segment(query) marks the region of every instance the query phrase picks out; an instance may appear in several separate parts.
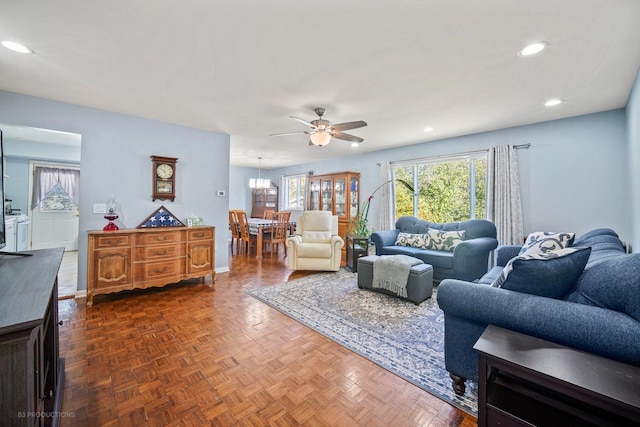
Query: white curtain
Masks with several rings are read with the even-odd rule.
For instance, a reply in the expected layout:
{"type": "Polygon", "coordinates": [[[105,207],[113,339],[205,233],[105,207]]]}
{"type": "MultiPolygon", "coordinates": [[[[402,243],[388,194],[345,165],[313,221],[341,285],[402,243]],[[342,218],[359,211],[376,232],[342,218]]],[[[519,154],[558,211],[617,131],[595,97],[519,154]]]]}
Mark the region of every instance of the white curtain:
{"type": "Polygon", "coordinates": [[[79,179],[80,171],[76,169],[70,169],[50,167],[46,167],[36,166],[34,176],[34,187],[31,205],[31,209],[34,209],[54,186],[59,183],[72,200],[79,206],[79,179]]]}
{"type": "Polygon", "coordinates": [[[490,147],[489,154],[487,200],[487,218],[496,225],[499,245],[521,245],[523,241],[523,224],[516,148],[512,145],[490,147]]]}
{"type": "MultiPolygon", "coordinates": [[[[380,197],[381,201],[380,206],[380,210],[378,230],[389,230],[394,228],[393,219],[392,187],[393,183],[383,186],[380,190],[380,197]]],[[[380,185],[392,179],[390,171],[389,162],[385,161],[380,164],[380,185]]]]}

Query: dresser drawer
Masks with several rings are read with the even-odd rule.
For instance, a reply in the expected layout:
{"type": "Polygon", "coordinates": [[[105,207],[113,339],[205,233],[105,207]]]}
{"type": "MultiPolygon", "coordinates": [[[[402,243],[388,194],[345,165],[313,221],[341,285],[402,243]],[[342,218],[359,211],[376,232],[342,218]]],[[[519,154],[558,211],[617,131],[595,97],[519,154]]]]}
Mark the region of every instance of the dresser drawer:
{"type": "Polygon", "coordinates": [[[173,230],[166,232],[156,232],[142,233],[137,236],[137,244],[140,245],[173,244],[178,243],[182,241],[183,233],[177,230],[173,230]]]}
{"type": "Polygon", "coordinates": [[[94,240],[96,249],[104,248],[121,247],[131,246],[132,240],[132,235],[128,234],[117,234],[115,235],[103,235],[95,236],[94,240]]]}
{"type": "Polygon", "coordinates": [[[152,262],[146,262],[139,265],[142,270],[142,273],[145,280],[149,280],[163,278],[177,277],[181,272],[180,264],[184,263],[184,259],[175,259],[175,260],[152,262]]]}
{"type": "Polygon", "coordinates": [[[197,228],[188,230],[188,241],[201,240],[211,240],[213,237],[213,228],[197,228]]]}
{"type": "Polygon", "coordinates": [[[136,247],[136,259],[142,261],[164,259],[172,259],[184,255],[184,244],[168,244],[166,245],[162,245],[144,246],[136,247]]]}

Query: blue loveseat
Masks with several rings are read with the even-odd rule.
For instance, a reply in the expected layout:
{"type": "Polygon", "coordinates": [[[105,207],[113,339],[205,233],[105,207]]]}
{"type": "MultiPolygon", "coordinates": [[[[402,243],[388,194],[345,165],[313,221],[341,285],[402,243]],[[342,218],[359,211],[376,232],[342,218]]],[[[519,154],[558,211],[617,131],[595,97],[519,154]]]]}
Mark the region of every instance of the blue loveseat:
{"type": "MultiPolygon", "coordinates": [[[[576,238],[571,247],[576,248],[585,247],[591,250],[577,275],[577,279],[563,295],[555,298],[491,286],[509,260],[518,255],[520,246],[500,246],[497,251],[496,266],[476,283],[457,280],[443,280],[437,290],[437,301],[445,316],[445,365],[451,376],[455,393],[464,394],[466,379],[477,380],[478,358],[472,347],[489,324],[495,325],[612,359],[640,366],[640,253],[626,254],[617,233],[609,229],[596,229],[576,238]]],[[[548,289],[545,282],[549,282],[558,277],[541,270],[530,279],[530,289],[548,289]]]]}
{"type": "Polygon", "coordinates": [[[439,281],[446,278],[453,278],[471,281],[479,278],[487,272],[489,255],[498,245],[495,226],[492,222],[485,220],[473,220],[440,224],[418,219],[412,216],[404,216],[396,220],[396,230],[377,231],[371,234],[371,239],[375,246],[377,255],[407,255],[415,257],[433,266],[433,281],[439,281]],[[443,232],[459,232],[462,237],[462,241],[456,244],[452,251],[400,245],[396,243],[401,232],[410,235],[423,235],[430,230],[437,230],[443,232]]]}

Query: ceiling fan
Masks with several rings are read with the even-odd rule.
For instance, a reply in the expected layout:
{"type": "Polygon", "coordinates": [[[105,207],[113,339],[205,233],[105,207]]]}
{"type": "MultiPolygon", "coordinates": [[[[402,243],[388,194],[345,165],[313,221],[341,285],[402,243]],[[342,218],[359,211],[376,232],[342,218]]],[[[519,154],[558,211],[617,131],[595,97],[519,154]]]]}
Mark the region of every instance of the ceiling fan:
{"type": "Polygon", "coordinates": [[[315,108],[314,111],[319,118],[315,120],[309,121],[293,116],[289,116],[305,125],[310,127],[310,130],[305,131],[274,134],[269,136],[281,136],[299,134],[306,134],[310,135],[309,145],[324,146],[328,144],[332,137],[338,139],[346,140],[356,143],[361,143],[365,139],[345,133],[343,131],[367,126],[367,123],[363,121],[357,121],[341,123],[332,125],[330,121],[323,119],[326,109],[324,108],[315,108]]]}

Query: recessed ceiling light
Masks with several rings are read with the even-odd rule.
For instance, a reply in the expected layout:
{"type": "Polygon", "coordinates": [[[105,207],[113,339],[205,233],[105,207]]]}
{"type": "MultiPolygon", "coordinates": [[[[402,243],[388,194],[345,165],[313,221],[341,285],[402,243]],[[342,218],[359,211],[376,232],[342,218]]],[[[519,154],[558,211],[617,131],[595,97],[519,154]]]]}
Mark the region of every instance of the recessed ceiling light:
{"type": "Polygon", "coordinates": [[[538,42],[529,45],[519,51],[518,54],[520,56],[527,56],[534,55],[540,52],[545,49],[548,44],[548,42],[538,42]]]}
{"type": "Polygon", "coordinates": [[[31,49],[17,42],[11,41],[2,41],[1,44],[6,48],[19,53],[31,54],[35,52],[31,49]]]}
{"type": "Polygon", "coordinates": [[[354,147],[359,147],[360,145],[360,143],[356,142],[352,142],[351,146],[354,147]]]}
{"type": "Polygon", "coordinates": [[[434,130],[434,128],[432,127],[425,127],[423,130],[423,132],[433,132],[434,130]]]}
{"type": "Polygon", "coordinates": [[[544,105],[548,107],[555,106],[560,104],[564,101],[560,99],[551,99],[546,102],[545,103],[544,105]]]}

